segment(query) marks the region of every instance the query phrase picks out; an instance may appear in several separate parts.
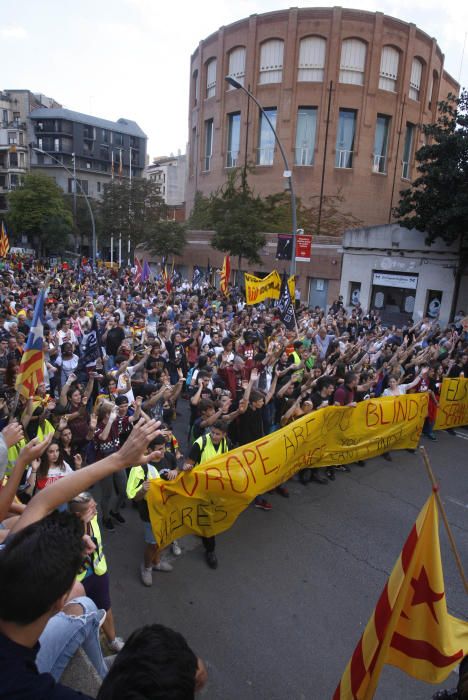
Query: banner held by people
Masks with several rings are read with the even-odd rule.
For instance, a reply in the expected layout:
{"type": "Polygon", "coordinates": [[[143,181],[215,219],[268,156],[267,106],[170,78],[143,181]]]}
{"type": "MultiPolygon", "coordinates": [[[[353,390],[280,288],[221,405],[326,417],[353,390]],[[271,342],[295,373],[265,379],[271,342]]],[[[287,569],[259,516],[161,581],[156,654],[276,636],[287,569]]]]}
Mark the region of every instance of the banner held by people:
{"type": "Polygon", "coordinates": [[[442,383],[437,414],[434,429],[437,430],[444,430],[468,424],[468,378],[445,378],[442,383]]]}
{"type": "Polygon", "coordinates": [[[372,700],[377,686],[383,665],[390,664],[419,680],[431,683],[442,683],[468,652],[468,623],[448,614],[447,607],[439,541],[438,514],[435,494],[432,493],[420,513],[378,601],[375,609],[334,693],[333,700],[372,700]]]}
{"type": "Polygon", "coordinates": [[[245,284],[246,302],[249,305],[257,304],[266,300],[267,299],[279,299],[281,287],[281,279],[278,272],[275,270],[262,279],[248,273],[244,273],[245,284]]]}
{"type": "Polygon", "coordinates": [[[230,528],[240,514],[258,494],[265,493],[284,483],[301,469],[347,464],[355,461],[372,458],[389,450],[410,449],[417,447],[428,406],[427,394],[418,394],[367,400],[354,407],[328,407],[304,416],[293,423],[254,442],[233,450],[185,473],[175,481],[167,482],[156,480],[151,481],[148,502],[153,530],[160,547],[165,547],[174,539],[190,533],[209,537],[230,528]]]}

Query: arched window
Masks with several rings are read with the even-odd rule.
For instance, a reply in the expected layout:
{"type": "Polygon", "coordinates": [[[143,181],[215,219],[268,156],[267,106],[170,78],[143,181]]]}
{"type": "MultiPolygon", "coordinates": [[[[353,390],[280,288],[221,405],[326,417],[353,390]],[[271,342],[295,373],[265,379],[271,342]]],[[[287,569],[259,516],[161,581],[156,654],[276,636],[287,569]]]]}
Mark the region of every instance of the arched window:
{"type": "Polygon", "coordinates": [[[358,39],[345,39],[342,43],[340,66],[339,82],[360,85],[364,85],[364,77],[366,57],[366,43],[358,39]]]}
{"type": "Polygon", "coordinates": [[[278,39],[273,39],[265,42],[261,45],[259,82],[260,84],[277,83],[282,81],[284,42],[278,39]]]}
{"type": "MultiPolygon", "coordinates": [[[[240,84],[244,85],[245,69],[245,65],[246,51],[245,47],[236,47],[229,52],[229,64],[228,75],[236,79],[240,84]]],[[[228,86],[228,89],[233,89],[232,86],[228,86]]]]}
{"type": "Polygon", "coordinates": [[[198,69],[193,72],[192,79],[192,86],[193,104],[197,106],[199,95],[198,73],[198,69]]]}
{"type": "Polygon", "coordinates": [[[434,70],[432,74],[431,79],[430,87],[428,93],[428,106],[430,110],[436,105],[438,96],[439,82],[439,77],[437,71],[434,70]]]}
{"type": "Polygon", "coordinates": [[[214,97],[216,92],[216,74],[217,64],[216,57],[208,61],[206,65],[206,98],[214,97]]]}
{"type": "Polygon", "coordinates": [[[303,38],[300,42],[298,72],[298,81],[303,82],[323,82],[324,74],[326,51],[326,41],[323,37],[314,36],[303,38]]]}
{"type": "Polygon", "coordinates": [[[398,50],[391,46],[385,46],[382,48],[379,80],[379,89],[396,92],[398,75],[399,59],[399,54],[398,50]]]}
{"type": "Polygon", "coordinates": [[[411,74],[410,78],[409,97],[415,101],[419,101],[420,97],[420,93],[422,73],[423,65],[421,60],[417,58],[414,58],[412,64],[411,74]]]}

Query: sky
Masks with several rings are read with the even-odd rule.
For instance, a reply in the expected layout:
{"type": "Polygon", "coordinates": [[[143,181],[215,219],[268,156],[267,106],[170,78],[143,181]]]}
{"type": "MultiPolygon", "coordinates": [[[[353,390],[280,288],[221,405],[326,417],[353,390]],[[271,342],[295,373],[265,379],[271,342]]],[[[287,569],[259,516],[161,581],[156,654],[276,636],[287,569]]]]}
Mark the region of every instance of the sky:
{"type": "MultiPolygon", "coordinates": [[[[283,9],[289,6],[287,0],[153,0],[27,0],[3,3],[0,32],[3,60],[0,75],[0,89],[24,88],[53,97],[66,108],[113,120],[123,117],[135,120],[149,137],[148,152],[151,158],[185,151],[187,138],[190,57],[200,41],[222,26],[253,14],[283,9]]],[[[464,86],[468,86],[468,3],[445,3],[438,0],[366,0],[328,2],[321,0],[318,6],[340,6],[381,12],[415,24],[429,35],[436,38],[445,56],[445,69],[464,86]]],[[[294,6],[307,7],[312,3],[295,0],[294,6]]]]}

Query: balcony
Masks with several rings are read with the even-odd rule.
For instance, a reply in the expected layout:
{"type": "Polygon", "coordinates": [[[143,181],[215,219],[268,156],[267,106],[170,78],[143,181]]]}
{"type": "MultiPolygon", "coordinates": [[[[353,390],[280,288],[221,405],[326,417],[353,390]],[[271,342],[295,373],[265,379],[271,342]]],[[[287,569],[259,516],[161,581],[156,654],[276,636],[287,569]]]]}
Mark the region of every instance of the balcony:
{"type": "Polygon", "coordinates": [[[299,147],[295,149],[295,165],[300,166],[313,166],[313,149],[308,147],[299,147]]]}

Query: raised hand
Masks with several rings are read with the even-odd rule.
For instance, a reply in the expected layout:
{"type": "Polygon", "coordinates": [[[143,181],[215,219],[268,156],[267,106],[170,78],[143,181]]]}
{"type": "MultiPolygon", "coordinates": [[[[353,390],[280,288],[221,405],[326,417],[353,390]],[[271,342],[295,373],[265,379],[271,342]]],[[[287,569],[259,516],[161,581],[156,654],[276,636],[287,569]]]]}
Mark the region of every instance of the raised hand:
{"type": "Polygon", "coordinates": [[[75,469],[79,469],[82,467],[83,461],[81,454],[77,453],[74,457],[74,459],[75,469]]]}
{"type": "Polygon", "coordinates": [[[26,462],[30,464],[35,460],[40,458],[42,454],[46,451],[52,441],[53,437],[53,433],[48,434],[42,441],[37,437],[32,440],[25,445],[20,451],[19,456],[25,458],[26,462]]]}
{"type": "Polygon", "coordinates": [[[161,431],[159,429],[160,421],[148,420],[142,417],[135,426],[124,444],[117,453],[115,453],[123,466],[131,466],[143,464],[150,462],[157,455],[159,456],[160,450],[155,451],[147,455],[145,454],[148,446],[161,431]]]}
{"type": "Polygon", "coordinates": [[[15,420],[9,424],[2,430],[2,434],[6,444],[7,448],[10,448],[22,439],[24,435],[22,425],[15,420]]]}

